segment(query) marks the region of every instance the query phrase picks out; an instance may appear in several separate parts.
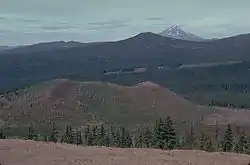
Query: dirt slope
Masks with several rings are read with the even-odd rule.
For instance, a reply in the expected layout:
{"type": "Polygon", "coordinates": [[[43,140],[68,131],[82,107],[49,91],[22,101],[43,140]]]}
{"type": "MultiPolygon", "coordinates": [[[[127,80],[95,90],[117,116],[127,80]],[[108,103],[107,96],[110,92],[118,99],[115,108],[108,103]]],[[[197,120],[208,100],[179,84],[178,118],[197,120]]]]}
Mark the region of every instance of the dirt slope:
{"type": "Polygon", "coordinates": [[[0,163],[4,165],[71,165],[129,165],[190,165],[247,165],[250,161],[250,155],[242,155],[230,153],[209,153],[198,151],[187,151],[179,150],[169,151],[165,151],[153,149],[131,149],[109,148],[102,148],[74,146],[65,144],[59,144],[36,142],[32,141],[10,140],[0,140],[0,163]]]}
{"type": "Polygon", "coordinates": [[[0,122],[6,126],[14,127],[18,128],[23,127],[27,127],[31,122],[37,124],[39,129],[40,126],[43,127],[51,128],[51,122],[55,121],[58,127],[65,128],[66,124],[69,124],[77,127],[95,122],[130,126],[134,126],[138,124],[152,123],[161,116],[165,116],[170,115],[176,120],[181,122],[185,120],[196,118],[200,111],[200,107],[180,97],[174,93],[151,82],[144,82],[134,86],[121,86],[113,84],[101,82],[78,82],[65,79],[59,79],[46,82],[3,96],[0,100],[0,122]]]}

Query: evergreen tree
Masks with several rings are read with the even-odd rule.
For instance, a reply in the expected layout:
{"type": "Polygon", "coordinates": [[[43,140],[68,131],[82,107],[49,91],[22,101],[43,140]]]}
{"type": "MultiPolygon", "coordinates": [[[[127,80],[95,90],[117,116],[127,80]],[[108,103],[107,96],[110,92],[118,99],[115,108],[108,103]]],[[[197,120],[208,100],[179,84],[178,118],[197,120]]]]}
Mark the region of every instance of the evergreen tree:
{"type": "Polygon", "coordinates": [[[238,144],[239,150],[237,150],[241,153],[246,153],[248,148],[248,140],[244,132],[242,132],[240,136],[238,144]]]}
{"type": "Polygon", "coordinates": [[[83,144],[82,135],[80,130],[77,130],[76,137],[76,144],[78,145],[82,145],[83,144]]]}
{"type": "Polygon", "coordinates": [[[193,149],[194,148],[196,144],[195,143],[195,139],[196,139],[194,131],[194,126],[193,122],[191,122],[189,128],[190,126],[189,131],[187,135],[186,142],[185,146],[188,148],[193,149]]]}
{"type": "Polygon", "coordinates": [[[199,140],[200,142],[200,144],[199,149],[202,150],[206,150],[206,138],[204,133],[202,132],[199,140]]]}
{"type": "Polygon", "coordinates": [[[98,141],[98,127],[96,126],[94,126],[92,130],[92,145],[97,145],[98,141]]]}
{"type": "Polygon", "coordinates": [[[152,133],[149,127],[148,126],[144,128],[142,137],[143,139],[142,138],[143,144],[144,144],[146,148],[150,148],[152,146],[151,142],[152,144],[152,133]]]}
{"type": "Polygon", "coordinates": [[[28,138],[29,140],[33,140],[35,136],[35,130],[33,125],[32,122],[28,128],[28,138]]]}
{"type": "Polygon", "coordinates": [[[112,126],[110,132],[111,130],[111,140],[110,145],[113,147],[120,147],[120,134],[119,130],[115,129],[113,129],[112,126]]]}
{"type": "Polygon", "coordinates": [[[86,145],[91,146],[93,141],[91,132],[89,124],[84,130],[84,135],[85,143],[86,145]]]}
{"type": "Polygon", "coordinates": [[[216,151],[215,150],[213,143],[211,138],[208,138],[205,151],[212,152],[216,151]]]}
{"type": "Polygon", "coordinates": [[[218,152],[220,147],[218,146],[220,146],[219,139],[219,124],[217,119],[216,121],[215,134],[216,148],[217,153],[218,152]]]}
{"type": "Polygon", "coordinates": [[[178,140],[177,138],[176,148],[181,149],[183,149],[185,144],[185,140],[183,136],[179,136],[178,140]]]}
{"type": "Polygon", "coordinates": [[[165,141],[166,133],[166,129],[165,125],[166,126],[161,117],[158,122],[157,120],[155,126],[154,131],[153,146],[156,148],[162,149],[165,148],[166,144],[165,141]]]}
{"type": "Polygon", "coordinates": [[[110,130],[110,135],[111,133],[110,138],[110,145],[111,147],[115,147],[116,146],[115,142],[116,138],[116,133],[113,127],[111,125],[110,130]]]}
{"type": "Polygon", "coordinates": [[[6,138],[4,134],[2,129],[0,129],[0,139],[5,139],[6,138]]]}
{"type": "Polygon", "coordinates": [[[176,146],[176,135],[175,130],[173,124],[173,122],[170,116],[168,116],[166,120],[166,135],[165,139],[166,143],[166,147],[169,149],[174,149],[176,146]]]}
{"type": "Polygon", "coordinates": [[[72,134],[74,134],[71,126],[67,125],[65,133],[62,137],[61,141],[62,143],[66,143],[73,144],[74,142],[74,135],[72,134]]]}
{"type": "Polygon", "coordinates": [[[231,152],[233,148],[233,143],[234,139],[233,132],[230,125],[228,123],[228,127],[225,133],[223,143],[223,152],[231,152]]]}
{"type": "Polygon", "coordinates": [[[121,147],[121,138],[120,131],[121,130],[117,129],[115,137],[116,137],[115,140],[115,147],[121,147]]]}
{"type": "Polygon", "coordinates": [[[138,131],[139,133],[137,137],[136,135],[135,142],[135,147],[138,148],[142,148],[143,146],[143,131],[139,130],[138,131]]]}
{"type": "Polygon", "coordinates": [[[102,124],[99,130],[98,128],[97,140],[97,144],[100,146],[105,146],[105,139],[106,133],[105,129],[103,125],[102,124]]]}
{"type": "Polygon", "coordinates": [[[55,123],[53,121],[51,136],[50,134],[49,141],[52,142],[56,143],[58,138],[58,134],[55,123]]]}
{"type": "Polygon", "coordinates": [[[104,146],[109,147],[110,147],[111,143],[111,141],[110,136],[108,131],[107,129],[107,133],[104,138],[104,146]]]}
{"type": "MultiPolygon", "coordinates": [[[[152,148],[157,148],[158,145],[156,144],[158,143],[157,140],[159,136],[158,133],[159,135],[159,131],[158,120],[156,120],[154,125],[153,128],[152,133],[152,137],[151,144],[152,148]]],[[[136,140],[138,141],[137,138],[136,140]]]]}
{"type": "Polygon", "coordinates": [[[247,149],[246,153],[249,154],[250,154],[250,136],[247,137],[247,143],[248,141],[247,145],[247,149]]]}
{"type": "Polygon", "coordinates": [[[126,131],[124,127],[122,127],[121,130],[121,134],[120,143],[120,147],[125,148],[127,144],[126,145],[127,141],[127,138],[126,131]]]}
{"type": "Polygon", "coordinates": [[[48,141],[48,138],[46,134],[44,137],[43,135],[43,141],[46,142],[48,141]]]}
{"type": "Polygon", "coordinates": [[[126,131],[125,134],[125,143],[124,147],[129,148],[133,147],[132,146],[132,137],[130,135],[129,131],[126,131]]]}

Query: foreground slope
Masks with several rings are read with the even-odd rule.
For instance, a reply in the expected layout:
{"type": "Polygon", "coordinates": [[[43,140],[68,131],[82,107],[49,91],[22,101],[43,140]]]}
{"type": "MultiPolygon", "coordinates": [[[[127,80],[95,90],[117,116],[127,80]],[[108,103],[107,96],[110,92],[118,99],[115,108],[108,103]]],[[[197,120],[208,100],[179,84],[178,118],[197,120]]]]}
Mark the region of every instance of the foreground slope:
{"type": "Polygon", "coordinates": [[[14,128],[27,127],[31,122],[37,124],[37,126],[50,128],[52,122],[56,122],[58,126],[64,128],[67,123],[74,126],[83,126],[92,123],[104,123],[108,124],[130,126],[134,127],[138,124],[151,124],[160,117],[170,115],[176,122],[181,122],[193,119],[197,119],[201,112],[202,108],[180,97],[174,93],[151,82],[146,82],[140,83],[134,86],[120,86],[113,84],[101,82],[79,82],[66,79],[55,79],[57,80],[50,81],[8,94],[2,96],[0,100],[0,120],[4,126],[14,128]]]}
{"type": "Polygon", "coordinates": [[[0,140],[0,163],[4,165],[16,165],[20,164],[27,165],[53,165],[64,165],[68,164],[75,165],[83,164],[92,165],[118,165],[128,165],[126,164],[135,165],[151,165],[156,164],[161,165],[165,164],[170,165],[209,165],[213,164],[226,165],[247,165],[250,160],[250,156],[230,153],[208,153],[200,151],[177,150],[169,151],[165,151],[153,149],[124,149],[116,148],[94,147],[86,147],[76,146],[64,144],[59,144],[36,142],[32,141],[10,140],[0,140]]]}

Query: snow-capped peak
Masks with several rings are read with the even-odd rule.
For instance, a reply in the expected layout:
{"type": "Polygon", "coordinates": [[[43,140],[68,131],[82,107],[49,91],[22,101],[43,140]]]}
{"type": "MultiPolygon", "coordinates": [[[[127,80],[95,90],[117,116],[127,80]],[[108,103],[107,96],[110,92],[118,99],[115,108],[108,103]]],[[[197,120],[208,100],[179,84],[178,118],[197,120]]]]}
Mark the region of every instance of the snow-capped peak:
{"type": "Polygon", "coordinates": [[[191,33],[188,33],[184,31],[177,25],[174,25],[169,28],[160,33],[159,34],[166,37],[169,37],[182,40],[196,41],[200,41],[204,40],[204,39],[195,35],[191,33]]]}

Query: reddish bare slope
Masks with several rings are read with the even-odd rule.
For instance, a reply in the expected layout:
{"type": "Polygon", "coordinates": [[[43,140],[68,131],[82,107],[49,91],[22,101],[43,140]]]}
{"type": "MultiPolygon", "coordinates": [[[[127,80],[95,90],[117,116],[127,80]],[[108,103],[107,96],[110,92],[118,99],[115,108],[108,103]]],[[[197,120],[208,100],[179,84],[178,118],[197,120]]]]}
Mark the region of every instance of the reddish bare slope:
{"type": "Polygon", "coordinates": [[[57,125],[64,128],[66,124],[70,124],[74,126],[78,126],[86,125],[86,123],[99,122],[130,126],[134,126],[138,124],[152,123],[161,116],[165,116],[169,115],[177,121],[181,122],[190,119],[196,119],[200,114],[202,108],[180,97],[174,93],[151,82],[144,82],[134,86],[121,86],[113,84],[101,82],[77,82],[65,79],[59,79],[40,84],[14,93],[3,96],[0,100],[0,121],[6,126],[19,128],[20,127],[27,127],[31,122],[37,124],[38,127],[46,126],[47,128],[51,128],[50,122],[56,121],[57,125]]]}

